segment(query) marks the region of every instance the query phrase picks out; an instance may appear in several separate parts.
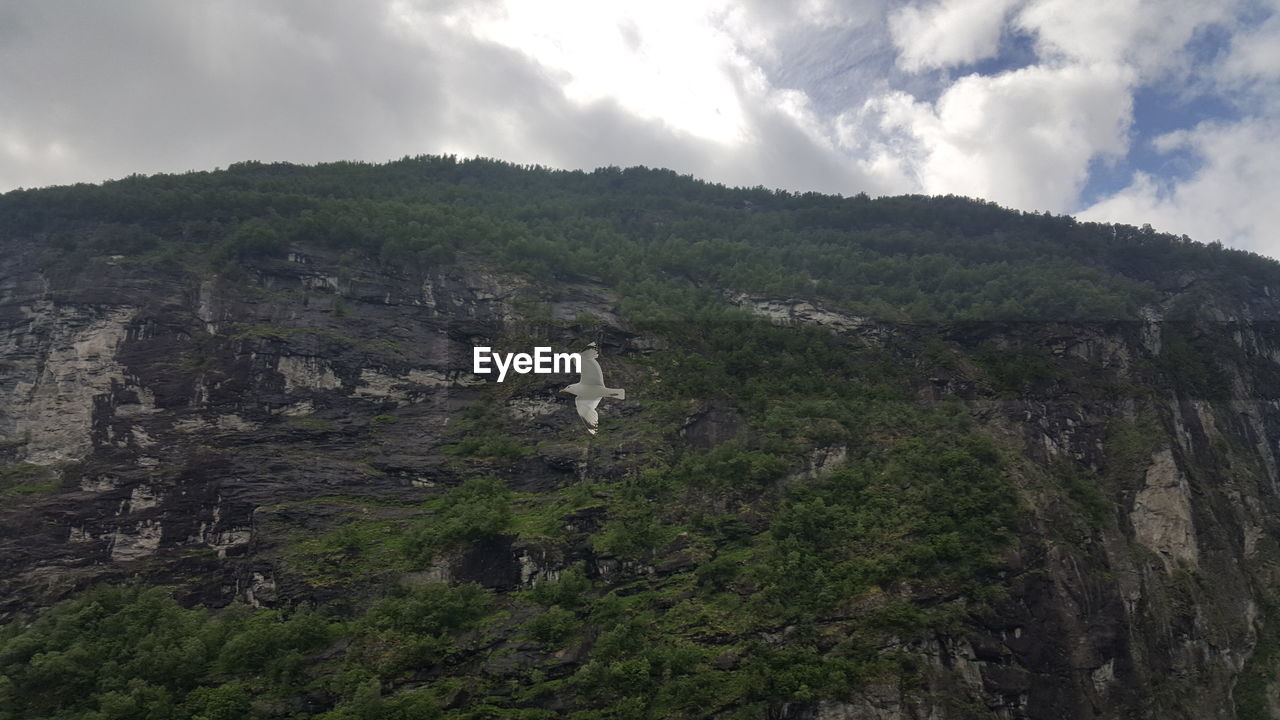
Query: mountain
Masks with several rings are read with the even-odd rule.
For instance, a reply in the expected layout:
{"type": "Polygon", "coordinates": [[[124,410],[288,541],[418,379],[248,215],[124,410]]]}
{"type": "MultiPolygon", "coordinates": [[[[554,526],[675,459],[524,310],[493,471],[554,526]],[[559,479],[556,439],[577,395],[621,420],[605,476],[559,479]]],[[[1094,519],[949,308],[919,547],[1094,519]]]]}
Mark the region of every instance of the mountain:
{"type": "Polygon", "coordinates": [[[1271,718],[1280,713],[1280,324],[1280,265],[1267,258],[1140,229],[1016,212],[964,198],[833,196],[723,187],[645,167],[574,172],[422,156],[382,165],[241,163],[225,170],[4,193],[0,206],[0,718],[877,718],[1271,718]],[[575,350],[598,342],[606,380],[627,398],[602,402],[600,435],[590,436],[563,389],[576,375],[473,375],[472,348],[575,350]]]}

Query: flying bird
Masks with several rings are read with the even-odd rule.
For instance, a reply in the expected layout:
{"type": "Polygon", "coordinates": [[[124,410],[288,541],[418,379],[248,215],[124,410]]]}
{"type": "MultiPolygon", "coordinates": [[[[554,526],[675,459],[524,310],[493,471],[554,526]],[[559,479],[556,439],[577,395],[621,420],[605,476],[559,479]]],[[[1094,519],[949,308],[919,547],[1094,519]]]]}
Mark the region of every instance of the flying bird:
{"type": "Polygon", "coordinates": [[[601,367],[597,361],[598,349],[596,343],[592,342],[579,354],[581,358],[581,374],[580,381],[561,390],[576,395],[575,403],[577,412],[587,424],[589,434],[596,435],[598,428],[598,418],[597,407],[602,397],[625,399],[625,390],[605,387],[601,367]]]}

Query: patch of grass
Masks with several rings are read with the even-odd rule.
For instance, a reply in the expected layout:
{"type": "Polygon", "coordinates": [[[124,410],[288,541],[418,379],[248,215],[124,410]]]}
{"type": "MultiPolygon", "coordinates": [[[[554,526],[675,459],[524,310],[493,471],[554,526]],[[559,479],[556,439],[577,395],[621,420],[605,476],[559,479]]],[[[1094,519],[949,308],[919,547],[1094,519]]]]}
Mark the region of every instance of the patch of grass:
{"type": "Polygon", "coordinates": [[[185,370],[195,374],[216,373],[221,374],[218,365],[217,359],[209,354],[197,351],[189,351],[183,353],[180,357],[179,366],[185,370]]]}
{"type": "Polygon", "coordinates": [[[663,523],[659,504],[646,497],[638,486],[630,485],[623,487],[610,498],[608,517],[600,532],[591,539],[594,549],[603,554],[628,559],[647,561],[652,557],[654,551],[673,538],[680,532],[680,528],[663,523]]]}
{"type": "Polygon", "coordinates": [[[456,444],[444,446],[444,451],[452,454],[466,457],[509,460],[517,460],[525,457],[533,452],[534,448],[522,444],[517,440],[509,436],[490,432],[468,436],[456,444]]]}
{"type": "Polygon", "coordinates": [[[20,496],[24,495],[47,494],[55,492],[60,488],[60,482],[52,469],[43,466],[27,463],[22,463],[0,468],[0,495],[20,496]]]}
{"type": "Polygon", "coordinates": [[[1089,522],[1095,527],[1102,525],[1113,508],[1104,486],[1105,478],[1098,475],[1087,473],[1068,460],[1058,459],[1047,469],[1050,476],[1089,522]]]}
{"type": "Polygon", "coordinates": [[[556,539],[564,536],[564,519],[566,515],[578,510],[601,505],[602,501],[588,492],[584,493],[576,485],[549,496],[544,493],[521,494],[513,499],[513,508],[514,514],[510,530],[523,538],[532,539],[556,539]]]}
{"type": "Polygon", "coordinates": [[[360,343],[361,347],[371,350],[379,350],[402,358],[406,356],[405,350],[397,341],[386,339],[380,339],[364,343],[360,343]]]}
{"type": "Polygon", "coordinates": [[[1169,442],[1169,438],[1157,422],[1148,417],[1140,417],[1134,421],[1118,419],[1109,424],[1105,443],[1108,459],[1107,476],[1123,485],[1130,486],[1134,484],[1134,478],[1140,478],[1150,464],[1153,453],[1169,442]]]}
{"type": "Polygon", "coordinates": [[[297,537],[284,552],[285,561],[310,584],[317,586],[342,586],[366,582],[371,577],[411,570],[410,565],[406,559],[404,549],[407,540],[402,521],[354,517],[331,531],[297,537]]]}
{"type": "Polygon", "coordinates": [[[500,479],[492,477],[468,479],[460,486],[449,491],[444,497],[426,504],[432,514],[416,522],[409,532],[404,554],[422,564],[429,563],[435,553],[468,541],[473,541],[502,534],[508,531],[512,522],[511,494],[500,479]]]}
{"type": "Polygon", "coordinates": [[[404,508],[417,507],[419,503],[396,500],[352,495],[330,494],[302,500],[297,500],[260,506],[265,510],[277,510],[289,508],[306,507],[321,504],[329,504],[349,506],[355,510],[378,507],[383,508],[404,508]]]}

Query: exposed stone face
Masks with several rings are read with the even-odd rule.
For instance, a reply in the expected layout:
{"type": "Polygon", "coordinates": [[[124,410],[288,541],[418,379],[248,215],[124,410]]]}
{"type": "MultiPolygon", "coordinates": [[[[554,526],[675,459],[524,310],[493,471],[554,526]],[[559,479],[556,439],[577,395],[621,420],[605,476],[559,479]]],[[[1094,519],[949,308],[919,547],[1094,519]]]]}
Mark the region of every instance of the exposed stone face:
{"type": "MultiPolygon", "coordinates": [[[[146,271],[121,263],[79,273],[41,269],[20,253],[0,261],[0,379],[0,462],[46,465],[62,475],[57,492],[5,499],[0,508],[0,620],[48,603],[93,582],[141,576],[182,586],[185,600],[215,606],[238,599],[260,606],[333,598],[290,574],[279,558],[291,535],[329,532],[347,517],[315,499],[355,497],[393,507],[435,496],[463,480],[444,448],[461,409],[485,396],[484,379],[470,376],[470,347],[523,332],[530,323],[592,317],[591,331],[620,352],[642,353],[663,346],[662,338],[633,336],[617,317],[616,299],[607,289],[582,283],[550,286],[474,267],[448,267],[411,279],[370,266],[338,272],[336,257],[300,247],[287,260],[259,262],[245,281],[146,271]]],[[[1013,468],[1027,512],[1016,549],[1011,551],[1000,612],[954,633],[897,647],[923,667],[924,690],[873,684],[848,701],[792,704],[785,718],[959,718],[941,698],[957,698],[995,718],[1231,718],[1233,685],[1249,662],[1268,606],[1266,568],[1275,564],[1280,512],[1276,453],[1280,437],[1280,331],[1243,311],[1221,308],[1223,342],[1239,352],[1221,363],[1229,398],[1199,398],[1171,388],[1156,396],[1115,392],[1123,383],[1156,383],[1152,368],[1162,352],[1159,309],[1141,323],[1087,326],[954,325],[929,328],[878,323],[805,300],[733,295],[732,301],[777,323],[816,325],[914,364],[925,335],[943,339],[962,358],[981,343],[1042,350],[1070,367],[1076,382],[1037,378],[1014,396],[997,394],[965,360],[913,386],[921,402],[957,402],[982,426],[1020,450],[1026,465],[1013,468]],[[1155,426],[1159,440],[1129,469],[1115,428],[1142,422],[1155,426]],[[1094,522],[1083,521],[1087,501],[1048,472],[1065,466],[1102,488],[1094,522]]],[[[577,565],[600,583],[623,583],[689,570],[700,549],[673,545],[651,564],[598,555],[587,540],[606,521],[597,507],[562,517],[564,537],[553,544],[497,539],[436,562],[409,580],[474,581],[502,591],[535,586],[577,565]]],[[[513,488],[529,492],[626,477],[637,467],[634,456],[599,457],[553,436],[581,423],[553,377],[498,398],[506,417],[525,424],[529,454],[500,467],[513,488]]],[[[703,451],[750,434],[748,423],[733,405],[716,398],[690,412],[676,436],[682,451],[703,451]]],[[[819,449],[790,472],[790,483],[809,482],[845,462],[853,445],[819,449]]],[[[582,340],[578,328],[554,339],[567,345],[582,340]]],[[[760,517],[742,517],[742,526],[760,532],[760,517]]]]}
{"type": "Polygon", "coordinates": [[[1144,485],[1137,494],[1129,517],[1137,541],[1158,554],[1169,570],[1176,569],[1182,563],[1193,568],[1199,565],[1195,529],[1191,511],[1189,484],[1177,467],[1172,450],[1166,447],[1153,455],[1151,465],[1146,472],[1144,485]]]}
{"type": "MultiPolygon", "coordinates": [[[[579,286],[553,293],[507,275],[452,267],[418,280],[361,269],[348,278],[335,271],[335,258],[307,250],[253,268],[247,283],[115,263],[76,271],[44,270],[20,249],[4,257],[0,288],[0,462],[46,465],[76,491],[19,498],[0,508],[0,614],[48,603],[93,579],[156,572],[171,580],[190,564],[197,601],[219,606],[237,597],[261,603],[297,599],[271,589],[272,543],[254,513],[334,492],[412,501],[457,484],[457,476],[441,467],[438,433],[486,380],[469,375],[472,340],[499,337],[515,316],[510,304],[522,302],[616,321],[608,293],[579,286]],[[368,464],[369,418],[397,410],[412,417],[402,426],[379,427],[380,438],[398,433],[406,439],[368,464]],[[216,564],[193,559],[202,548],[216,564]]],[[[541,422],[555,422],[556,405],[543,405],[541,422]]],[[[560,423],[577,419],[566,404],[560,423]]]]}
{"type": "Polygon", "coordinates": [[[806,463],[794,473],[787,478],[787,482],[792,482],[816,479],[845,463],[848,458],[848,448],[842,447],[833,447],[817,448],[812,451],[806,463]]]}
{"type": "Polygon", "coordinates": [[[156,520],[139,521],[133,528],[120,528],[112,535],[110,545],[111,557],[112,561],[121,562],[135,560],[155,553],[159,546],[163,530],[161,524],[156,520]]]}
{"type": "Polygon", "coordinates": [[[735,409],[722,403],[711,403],[709,406],[685,420],[681,433],[692,446],[702,449],[713,448],[738,437],[744,428],[744,421],[735,409]]]}
{"type": "Polygon", "coordinates": [[[784,299],[752,296],[741,293],[726,293],[730,302],[757,315],[767,318],[772,324],[786,326],[814,325],[839,333],[868,334],[876,336],[884,327],[870,318],[830,308],[818,303],[798,298],[784,299]]]}
{"type": "Polygon", "coordinates": [[[515,398],[507,403],[508,412],[514,419],[525,420],[544,417],[558,412],[562,409],[561,405],[545,398],[515,398]]]}
{"type": "Polygon", "coordinates": [[[303,356],[283,356],[278,359],[276,369],[285,379],[285,393],[293,394],[300,390],[334,390],[342,387],[342,382],[323,359],[303,356]]]}
{"type": "MultiPolygon", "coordinates": [[[[6,364],[4,380],[0,382],[0,442],[20,445],[16,459],[40,465],[52,465],[78,461],[87,456],[94,445],[93,434],[102,427],[95,421],[95,412],[103,412],[99,403],[116,402],[113,413],[123,416],[143,416],[154,410],[154,400],[147,391],[126,378],[126,370],[117,357],[138,309],[130,307],[105,308],[66,306],[48,300],[35,299],[16,308],[22,319],[12,324],[0,340],[0,355],[6,364]]],[[[128,443],[129,430],[124,430],[124,437],[109,437],[113,441],[128,443]]]]}

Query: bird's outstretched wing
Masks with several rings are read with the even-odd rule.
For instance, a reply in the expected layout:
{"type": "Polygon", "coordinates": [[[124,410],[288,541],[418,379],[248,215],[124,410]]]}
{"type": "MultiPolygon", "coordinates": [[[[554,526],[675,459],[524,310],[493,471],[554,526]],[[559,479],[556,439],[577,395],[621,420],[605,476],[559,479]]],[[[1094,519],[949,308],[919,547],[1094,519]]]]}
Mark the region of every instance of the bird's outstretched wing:
{"type": "Polygon", "coordinates": [[[602,370],[597,360],[598,350],[593,344],[580,353],[581,361],[581,378],[580,382],[584,385],[604,385],[602,370]]]}
{"type": "Polygon", "coordinates": [[[575,398],[575,403],[578,414],[584,419],[588,426],[588,432],[593,435],[597,433],[598,425],[598,413],[596,409],[600,401],[599,397],[592,399],[575,398]]]}

